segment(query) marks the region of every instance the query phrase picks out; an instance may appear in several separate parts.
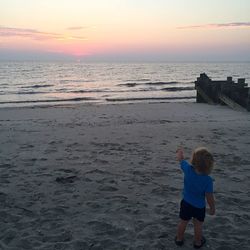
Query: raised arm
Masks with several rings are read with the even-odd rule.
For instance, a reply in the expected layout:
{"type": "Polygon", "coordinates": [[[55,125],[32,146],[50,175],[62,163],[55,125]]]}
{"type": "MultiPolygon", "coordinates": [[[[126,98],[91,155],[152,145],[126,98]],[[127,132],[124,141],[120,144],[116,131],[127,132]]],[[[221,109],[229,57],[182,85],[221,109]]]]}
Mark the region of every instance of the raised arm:
{"type": "Polygon", "coordinates": [[[214,198],[213,193],[207,193],[205,194],[206,198],[206,199],[210,209],[209,208],[209,213],[210,215],[214,215],[215,213],[215,202],[214,198]]]}

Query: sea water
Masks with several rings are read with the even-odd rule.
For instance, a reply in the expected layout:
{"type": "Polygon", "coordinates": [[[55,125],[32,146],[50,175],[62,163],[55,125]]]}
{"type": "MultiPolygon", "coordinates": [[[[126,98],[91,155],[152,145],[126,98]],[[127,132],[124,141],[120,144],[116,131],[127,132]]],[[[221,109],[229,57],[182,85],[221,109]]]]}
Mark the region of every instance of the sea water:
{"type": "Polygon", "coordinates": [[[250,84],[250,63],[93,63],[71,62],[0,62],[0,107],[40,105],[49,104],[80,103],[95,103],[104,104],[108,103],[161,102],[194,102],[196,94],[194,87],[194,82],[199,75],[204,72],[212,79],[223,80],[228,76],[232,76],[236,80],[239,78],[246,78],[246,82],[250,84]]]}

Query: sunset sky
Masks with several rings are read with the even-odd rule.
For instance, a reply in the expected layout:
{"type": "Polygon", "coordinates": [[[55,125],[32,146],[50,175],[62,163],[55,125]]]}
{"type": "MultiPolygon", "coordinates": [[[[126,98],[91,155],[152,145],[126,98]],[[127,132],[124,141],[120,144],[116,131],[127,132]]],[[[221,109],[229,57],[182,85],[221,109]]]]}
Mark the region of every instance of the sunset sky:
{"type": "Polygon", "coordinates": [[[87,0],[0,0],[0,59],[39,59],[78,58],[97,61],[114,60],[177,61],[186,60],[193,61],[250,61],[250,0],[87,0]]]}

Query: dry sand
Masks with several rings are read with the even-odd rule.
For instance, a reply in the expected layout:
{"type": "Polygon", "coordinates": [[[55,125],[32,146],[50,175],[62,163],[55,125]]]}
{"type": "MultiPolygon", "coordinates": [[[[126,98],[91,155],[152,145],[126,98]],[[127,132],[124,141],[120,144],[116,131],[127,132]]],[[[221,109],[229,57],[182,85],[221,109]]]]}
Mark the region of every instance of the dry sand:
{"type": "MultiPolygon", "coordinates": [[[[183,180],[183,176],[175,159],[176,147],[182,143],[188,159],[193,148],[206,145],[215,155],[216,167],[213,173],[217,211],[216,217],[207,216],[204,228],[207,243],[204,249],[250,249],[250,191],[249,187],[250,169],[250,114],[233,111],[225,107],[190,103],[186,104],[161,104],[134,104],[93,106],[89,105],[79,105],[63,107],[29,108],[0,108],[0,249],[93,249],[114,249],[118,250],[127,249],[182,249],[176,246],[173,241],[175,235],[183,180]]],[[[184,249],[192,249],[193,229],[191,223],[187,230],[184,249]]]]}

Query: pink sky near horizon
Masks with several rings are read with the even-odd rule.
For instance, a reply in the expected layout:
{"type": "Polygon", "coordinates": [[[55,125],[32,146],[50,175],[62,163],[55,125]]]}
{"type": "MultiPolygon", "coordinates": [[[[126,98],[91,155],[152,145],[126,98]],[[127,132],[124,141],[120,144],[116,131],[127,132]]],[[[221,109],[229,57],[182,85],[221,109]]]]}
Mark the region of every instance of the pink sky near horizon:
{"type": "Polygon", "coordinates": [[[219,5],[215,0],[207,1],[190,0],[188,5],[184,0],[170,1],[159,0],[158,4],[150,0],[139,0],[136,4],[131,0],[124,1],[112,0],[107,4],[100,0],[95,0],[91,3],[84,3],[78,0],[56,0],[52,2],[48,0],[29,1],[10,0],[5,3],[0,3],[0,49],[49,52],[53,52],[72,55],[77,57],[102,54],[143,53],[190,53],[203,50],[208,52],[221,51],[228,52],[240,48],[246,51],[250,59],[250,24],[248,16],[250,9],[250,3],[244,0],[240,0],[236,3],[231,0],[222,0],[219,5]]]}

